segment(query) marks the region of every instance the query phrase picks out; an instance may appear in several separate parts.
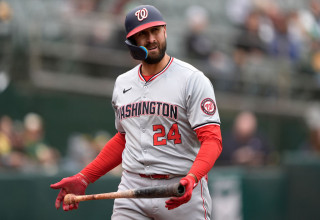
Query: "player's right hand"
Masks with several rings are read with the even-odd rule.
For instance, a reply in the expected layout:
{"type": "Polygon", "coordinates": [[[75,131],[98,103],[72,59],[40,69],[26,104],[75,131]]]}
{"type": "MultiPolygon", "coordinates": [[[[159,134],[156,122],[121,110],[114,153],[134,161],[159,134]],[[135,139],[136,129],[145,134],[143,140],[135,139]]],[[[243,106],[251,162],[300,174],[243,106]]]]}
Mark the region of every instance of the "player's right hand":
{"type": "Polygon", "coordinates": [[[184,186],[185,188],[185,192],[183,196],[179,197],[173,197],[166,201],[165,203],[166,203],[165,207],[169,210],[174,209],[185,203],[186,203],[190,200],[192,196],[192,192],[195,186],[195,178],[189,174],[188,175],[184,177],[180,180],[180,184],[184,186]]]}
{"type": "Polygon", "coordinates": [[[59,209],[62,201],[63,205],[63,210],[66,211],[77,209],[80,203],[76,203],[68,205],[64,203],[64,199],[65,195],[71,193],[77,195],[81,195],[85,194],[85,191],[87,187],[90,182],[83,174],[79,173],[73,176],[64,178],[59,182],[50,185],[51,188],[56,189],[61,189],[56,199],[55,204],[55,208],[59,209]]]}

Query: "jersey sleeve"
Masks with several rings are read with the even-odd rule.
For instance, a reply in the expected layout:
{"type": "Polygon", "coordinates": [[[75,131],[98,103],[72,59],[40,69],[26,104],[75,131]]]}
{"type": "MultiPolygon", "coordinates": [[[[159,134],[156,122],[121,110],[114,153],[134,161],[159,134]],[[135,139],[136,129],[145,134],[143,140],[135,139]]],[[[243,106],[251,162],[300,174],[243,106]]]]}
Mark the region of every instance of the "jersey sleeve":
{"type": "Polygon", "coordinates": [[[209,172],[213,166],[215,162],[221,153],[222,149],[222,138],[220,128],[220,126],[216,125],[207,125],[209,126],[204,126],[196,130],[196,132],[199,142],[200,140],[201,145],[200,149],[192,166],[189,172],[190,173],[194,174],[197,178],[199,180],[209,172]]]}
{"type": "Polygon", "coordinates": [[[216,124],[220,125],[220,119],[216,102],[216,100],[213,86],[209,79],[201,72],[197,71],[192,74],[189,79],[186,88],[187,116],[193,130],[211,124],[216,124]]]}
{"type": "Polygon", "coordinates": [[[118,132],[124,134],[122,133],[126,133],[125,132],[122,126],[121,125],[118,115],[119,113],[118,114],[118,109],[119,107],[117,103],[118,103],[117,98],[119,93],[119,89],[117,85],[118,85],[118,78],[115,83],[112,97],[112,105],[115,115],[115,127],[118,132]]]}

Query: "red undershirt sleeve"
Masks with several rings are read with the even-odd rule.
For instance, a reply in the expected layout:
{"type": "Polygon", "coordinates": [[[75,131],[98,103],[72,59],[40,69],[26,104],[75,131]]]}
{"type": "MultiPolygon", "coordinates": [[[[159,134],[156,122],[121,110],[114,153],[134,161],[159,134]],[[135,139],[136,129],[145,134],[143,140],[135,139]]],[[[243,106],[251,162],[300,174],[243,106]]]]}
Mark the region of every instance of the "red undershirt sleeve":
{"type": "Polygon", "coordinates": [[[125,134],[122,134],[118,132],[114,137],[109,140],[101,151],[95,159],[83,169],[80,173],[81,173],[87,177],[90,181],[92,183],[120,164],[122,161],[122,153],[125,147],[125,134]]]}
{"type": "Polygon", "coordinates": [[[221,135],[220,126],[218,125],[208,125],[195,130],[198,138],[201,144],[201,146],[197,156],[189,172],[190,173],[194,174],[197,178],[199,180],[209,172],[213,166],[215,162],[219,156],[222,150],[222,139],[221,135]]]}

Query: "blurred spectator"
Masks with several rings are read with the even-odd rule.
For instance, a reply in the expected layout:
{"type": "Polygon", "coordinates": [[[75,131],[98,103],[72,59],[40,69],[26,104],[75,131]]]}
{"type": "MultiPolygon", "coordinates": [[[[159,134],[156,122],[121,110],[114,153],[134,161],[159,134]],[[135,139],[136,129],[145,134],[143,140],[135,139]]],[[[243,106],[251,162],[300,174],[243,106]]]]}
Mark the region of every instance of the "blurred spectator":
{"type": "Polygon", "coordinates": [[[302,57],[298,71],[309,81],[309,87],[307,87],[311,89],[306,91],[311,93],[310,98],[317,100],[320,98],[320,0],[309,0],[309,9],[301,9],[297,11],[296,19],[299,26],[303,35],[304,42],[306,42],[304,45],[303,57],[302,57]]]}
{"type": "Polygon", "coordinates": [[[302,94],[307,95],[307,98],[311,98],[315,100],[319,100],[320,98],[320,41],[316,40],[312,40],[310,44],[310,49],[306,55],[301,60],[299,64],[298,69],[300,76],[304,77],[306,82],[307,82],[309,90],[300,90],[296,91],[296,95],[297,97],[302,94]]]}
{"type": "Polygon", "coordinates": [[[302,143],[301,150],[307,154],[314,154],[320,157],[320,104],[318,103],[319,104],[315,104],[309,108],[306,112],[305,117],[306,124],[308,128],[308,138],[303,145],[302,143]]]}
{"type": "Polygon", "coordinates": [[[266,76],[262,76],[264,73],[261,71],[263,63],[266,57],[266,45],[261,37],[260,28],[260,12],[253,10],[248,15],[246,19],[243,27],[238,35],[235,39],[233,51],[233,58],[237,74],[235,78],[238,82],[237,88],[238,88],[249,94],[258,95],[259,91],[261,90],[261,86],[255,84],[260,82],[259,79],[266,76]]]}
{"type": "Polygon", "coordinates": [[[95,22],[97,23],[93,24],[93,28],[92,33],[91,33],[86,41],[86,43],[88,46],[95,47],[101,49],[106,48],[110,48],[112,44],[111,40],[110,42],[110,38],[111,36],[113,31],[110,23],[104,22],[95,22]]]}
{"type": "Polygon", "coordinates": [[[305,9],[300,10],[298,14],[299,14],[300,23],[303,29],[307,36],[314,40],[319,40],[320,38],[320,1],[318,0],[310,0],[309,3],[309,10],[305,9]]]}
{"type": "Polygon", "coordinates": [[[252,9],[253,8],[253,4],[252,0],[228,0],[226,4],[226,14],[232,23],[237,26],[241,27],[243,26],[248,15],[252,9]]]}
{"type": "Polygon", "coordinates": [[[111,10],[114,15],[122,15],[122,14],[125,9],[125,7],[133,0],[118,0],[116,1],[115,1],[114,5],[113,5],[111,10]]]}
{"type": "Polygon", "coordinates": [[[186,43],[186,54],[188,58],[200,59],[203,60],[208,60],[213,49],[213,45],[210,39],[206,34],[206,30],[208,29],[209,21],[209,16],[208,11],[204,8],[200,6],[191,6],[186,10],[187,23],[189,28],[186,34],[185,45],[186,43]]]}
{"type": "Polygon", "coordinates": [[[210,16],[206,8],[198,5],[194,5],[187,8],[186,13],[188,28],[187,32],[185,36],[185,53],[186,57],[197,60],[195,61],[201,63],[206,68],[204,71],[210,79],[212,79],[215,83],[215,88],[222,90],[232,90],[234,82],[234,64],[231,58],[227,54],[222,51],[217,50],[214,46],[212,41],[207,32],[209,28],[210,23],[209,16],[210,16]]]}
{"type": "Polygon", "coordinates": [[[296,66],[299,62],[302,56],[302,50],[304,41],[303,36],[296,19],[294,11],[285,12],[278,9],[277,13],[266,12],[269,16],[272,22],[274,29],[273,37],[268,44],[268,54],[274,61],[277,66],[277,69],[275,69],[274,82],[277,88],[276,90],[276,94],[278,97],[287,98],[292,94],[292,88],[294,77],[295,70],[296,66]]]}
{"type": "Polygon", "coordinates": [[[6,21],[10,19],[12,15],[12,11],[9,5],[6,1],[0,1],[0,22],[6,21]]]}
{"type": "Polygon", "coordinates": [[[12,120],[9,116],[5,115],[1,117],[0,122],[0,167],[1,165],[6,169],[10,169],[19,170],[27,160],[26,156],[24,153],[22,144],[22,139],[21,134],[16,131],[12,120]]]}
{"type": "MultiPolygon", "coordinates": [[[[121,2],[123,2],[123,6],[122,4],[121,7],[115,6],[112,16],[114,16],[111,18],[114,26],[114,27],[111,39],[112,45],[111,43],[110,48],[117,50],[120,50],[127,51],[128,49],[125,43],[124,43],[126,39],[126,32],[124,26],[123,28],[123,23],[124,25],[126,15],[130,7],[126,6],[126,3],[129,3],[130,1],[125,0],[121,2]]],[[[116,1],[119,3],[122,1],[116,1]]]]}
{"type": "Polygon", "coordinates": [[[58,171],[58,164],[60,156],[57,150],[49,146],[44,140],[44,130],[43,121],[41,116],[35,113],[28,113],[24,119],[24,144],[27,156],[33,162],[35,170],[39,168],[45,171],[50,173],[54,173],[58,171]]]}
{"type": "Polygon", "coordinates": [[[210,56],[209,63],[209,71],[206,73],[210,80],[212,80],[214,84],[214,86],[217,90],[229,92],[234,91],[237,89],[237,80],[236,69],[235,64],[232,59],[229,55],[223,52],[218,50],[213,50],[210,56]]]}
{"type": "Polygon", "coordinates": [[[13,35],[12,34],[12,10],[9,4],[5,1],[0,1],[0,93],[5,90],[8,86],[10,82],[10,78],[8,71],[10,65],[12,61],[11,58],[13,52],[12,39],[13,35]]]}
{"type": "Polygon", "coordinates": [[[267,158],[269,151],[268,145],[265,139],[258,132],[258,127],[256,115],[251,112],[247,111],[243,111],[238,114],[234,122],[233,129],[227,136],[223,138],[223,150],[221,155],[218,160],[220,165],[237,165],[258,166],[265,165],[267,161],[267,158]]]}
{"type": "Polygon", "coordinates": [[[24,129],[25,127],[24,136],[24,144],[26,147],[26,151],[30,158],[37,159],[37,151],[39,148],[46,147],[46,146],[43,142],[44,132],[43,127],[43,123],[42,118],[37,114],[33,113],[29,113],[25,116],[24,121],[24,129]]]}
{"type": "Polygon", "coordinates": [[[259,32],[259,25],[260,25],[259,21],[260,15],[258,11],[251,11],[245,21],[244,27],[243,28],[238,36],[235,41],[235,50],[234,57],[236,64],[240,67],[246,64],[246,62],[248,58],[260,56],[265,54],[266,50],[266,46],[264,42],[261,38],[259,32]]]}
{"type": "Polygon", "coordinates": [[[0,120],[0,166],[4,157],[5,157],[11,153],[12,147],[12,122],[10,117],[6,116],[2,116],[0,120]]]}
{"type": "Polygon", "coordinates": [[[297,40],[295,36],[292,36],[290,32],[288,30],[289,26],[288,22],[290,18],[290,14],[284,13],[282,13],[272,18],[273,23],[275,32],[272,40],[268,46],[268,50],[271,56],[275,57],[278,59],[286,59],[295,62],[300,59],[300,50],[301,46],[300,44],[301,42],[297,40]]]}
{"type": "Polygon", "coordinates": [[[296,42],[297,45],[299,45],[300,58],[306,54],[309,51],[310,47],[310,43],[309,36],[307,36],[302,24],[301,21],[299,14],[299,10],[290,10],[287,14],[288,31],[289,35],[292,39],[293,42],[296,42]]]}
{"type": "Polygon", "coordinates": [[[100,2],[100,0],[67,0],[62,6],[63,14],[67,17],[65,18],[70,17],[77,16],[79,17],[88,15],[93,12],[97,10],[100,2]]]}

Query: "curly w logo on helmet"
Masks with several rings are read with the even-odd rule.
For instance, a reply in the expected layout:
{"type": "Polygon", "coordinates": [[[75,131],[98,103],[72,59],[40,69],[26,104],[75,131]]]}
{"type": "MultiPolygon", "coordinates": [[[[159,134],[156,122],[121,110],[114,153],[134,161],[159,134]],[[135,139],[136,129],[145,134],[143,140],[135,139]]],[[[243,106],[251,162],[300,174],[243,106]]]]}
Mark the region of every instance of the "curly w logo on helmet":
{"type": "Polygon", "coordinates": [[[142,21],[148,17],[148,10],[145,8],[142,9],[135,12],[135,15],[139,21],[142,21]]]}

